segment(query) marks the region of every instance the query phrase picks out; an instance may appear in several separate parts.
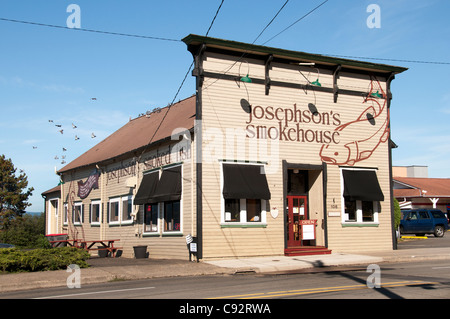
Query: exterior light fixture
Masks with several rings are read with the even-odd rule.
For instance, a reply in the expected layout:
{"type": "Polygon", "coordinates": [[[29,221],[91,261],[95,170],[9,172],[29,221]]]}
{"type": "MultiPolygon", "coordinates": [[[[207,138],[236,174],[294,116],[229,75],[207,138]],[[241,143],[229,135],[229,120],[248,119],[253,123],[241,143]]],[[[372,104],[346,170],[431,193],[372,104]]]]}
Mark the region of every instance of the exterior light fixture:
{"type": "MultiPolygon", "coordinates": [[[[242,77],[240,77],[240,81],[246,83],[252,83],[252,81],[250,77],[249,76],[249,65],[248,61],[243,61],[247,63],[247,75],[242,77]]],[[[240,68],[242,64],[242,62],[241,63],[239,66],[239,76],[240,74],[240,68]]]]}
{"type": "Polygon", "coordinates": [[[319,79],[316,79],[316,81],[310,83],[313,85],[321,87],[321,82],[320,84],[319,79]]]}
{"type": "Polygon", "coordinates": [[[248,74],[245,76],[240,78],[240,81],[247,83],[252,83],[252,81],[248,74]]]}
{"type": "Polygon", "coordinates": [[[371,94],[372,97],[381,98],[382,98],[382,96],[379,92],[379,91],[376,92],[371,94]]]}

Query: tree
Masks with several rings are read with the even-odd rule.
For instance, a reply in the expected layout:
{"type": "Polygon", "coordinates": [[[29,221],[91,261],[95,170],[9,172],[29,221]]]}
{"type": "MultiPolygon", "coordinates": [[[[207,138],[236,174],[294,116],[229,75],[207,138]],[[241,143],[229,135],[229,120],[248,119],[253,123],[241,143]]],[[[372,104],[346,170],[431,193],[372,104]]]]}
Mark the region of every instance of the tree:
{"type": "Polygon", "coordinates": [[[398,228],[400,224],[401,216],[401,209],[398,201],[395,197],[394,199],[394,225],[395,229],[399,229],[398,228]]]}
{"type": "Polygon", "coordinates": [[[31,204],[27,202],[29,197],[35,189],[31,187],[27,189],[28,184],[27,175],[21,171],[19,176],[16,176],[16,169],[10,159],[6,159],[5,155],[1,155],[0,158],[0,229],[7,229],[13,219],[17,217],[21,217],[25,212],[26,207],[30,206],[31,204]]]}

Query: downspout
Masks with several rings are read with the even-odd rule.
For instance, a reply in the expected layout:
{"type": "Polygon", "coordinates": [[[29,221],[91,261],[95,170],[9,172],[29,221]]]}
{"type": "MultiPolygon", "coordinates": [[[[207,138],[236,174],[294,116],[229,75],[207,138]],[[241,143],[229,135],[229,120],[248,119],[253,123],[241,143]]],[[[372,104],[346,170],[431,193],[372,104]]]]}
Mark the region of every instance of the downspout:
{"type": "Polygon", "coordinates": [[[203,71],[203,54],[206,48],[206,44],[202,44],[194,53],[194,48],[190,47],[188,48],[194,56],[195,66],[192,73],[196,78],[196,119],[194,127],[194,136],[196,144],[196,214],[197,212],[196,221],[197,253],[197,261],[203,258],[203,216],[202,212],[203,208],[202,203],[202,87],[204,78],[203,71]]]}
{"type": "MultiPolygon", "coordinates": [[[[397,239],[395,225],[395,212],[394,203],[393,184],[392,161],[392,153],[391,130],[391,124],[390,113],[389,116],[389,121],[388,125],[389,131],[388,145],[389,155],[389,182],[390,200],[391,222],[391,231],[393,247],[393,250],[397,250],[397,239]]],[[[391,113],[390,112],[390,106],[392,97],[392,93],[390,88],[392,80],[394,80],[395,76],[394,73],[391,73],[388,78],[386,82],[387,94],[387,112],[391,113]]]]}

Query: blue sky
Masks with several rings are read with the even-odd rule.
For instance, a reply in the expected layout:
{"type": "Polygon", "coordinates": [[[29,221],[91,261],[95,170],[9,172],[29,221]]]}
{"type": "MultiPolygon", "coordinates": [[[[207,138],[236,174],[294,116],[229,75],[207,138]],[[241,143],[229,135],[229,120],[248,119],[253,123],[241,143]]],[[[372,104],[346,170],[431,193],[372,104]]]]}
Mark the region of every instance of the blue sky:
{"type": "MultiPolygon", "coordinates": [[[[43,211],[42,192],[57,185],[58,178],[53,171],[62,167],[62,155],[68,163],[124,125],[128,120],[156,107],[163,107],[172,101],[193,59],[183,42],[155,40],[17,23],[0,20],[0,153],[11,159],[17,168],[24,170],[34,191],[29,211],[43,211]]],[[[393,165],[428,165],[429,177],[450,177],[450,93],[448,76],[450,69],[450,25],[448,21],[450,2],[445,0],[369,0],[329,0],[318,9],[282,33],[276,35],[320,4],[324,0],[290,0],[274,21],[255,43],[261,44],[278,35],[264,45],[292,50],[331,55],[391,59],[391,61],[363,60],[407,67],[408,71],[398,75],[392,84],[393,96],[391,111],[392,138],[399,146],[393,153],[393,165]],[[371,4],[379,5],[381,15],[381,28],[368,28],[366,19],[372,14],[365,9],[371,4]],[[416,63],[394,60],[408,60],[445,63],[416,63]]],[[[120,33],[177,39],[181,39],[190,33],[205,35],[222,0],[117,1],[113,0],[1,0],[0,5],[0,18],[12,19],[66,27],[66,19],[72,14],[66,8],[75,3],[81,10],[81,28],[120,33]]],[[[225,0],[208,35],[212,37],[251,43],[287,0],[225,0]]],[[[189,75],[177,98],[183,99],[195,93],[195,79],[189,75]]]]}

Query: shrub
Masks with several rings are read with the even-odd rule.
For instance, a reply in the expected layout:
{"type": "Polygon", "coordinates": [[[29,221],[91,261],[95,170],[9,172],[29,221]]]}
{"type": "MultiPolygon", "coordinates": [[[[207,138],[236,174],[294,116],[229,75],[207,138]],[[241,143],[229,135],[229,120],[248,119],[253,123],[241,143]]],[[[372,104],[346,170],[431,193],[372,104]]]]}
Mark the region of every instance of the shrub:
{"type": "Polygon", "coordinates": [[[37,249],[25,251],[14,249],[0,249],[0,271],[7,272],[17,272],[40,271],[66,269],[71,264],[76,264],[81,268],[89,267],[86,261],[89,257],[89,253],[82,249],[67,247],[60,247],[62,248],[42,249],[37,249]]]}

